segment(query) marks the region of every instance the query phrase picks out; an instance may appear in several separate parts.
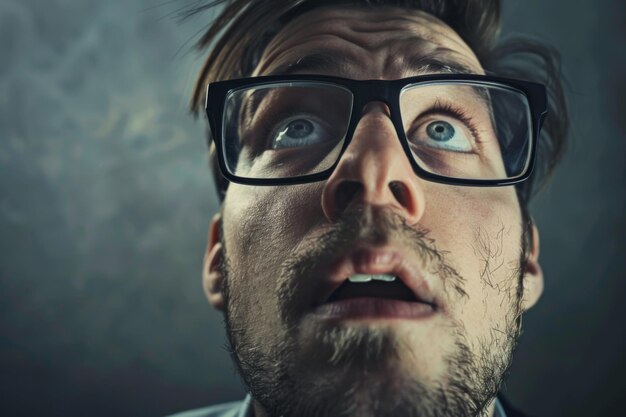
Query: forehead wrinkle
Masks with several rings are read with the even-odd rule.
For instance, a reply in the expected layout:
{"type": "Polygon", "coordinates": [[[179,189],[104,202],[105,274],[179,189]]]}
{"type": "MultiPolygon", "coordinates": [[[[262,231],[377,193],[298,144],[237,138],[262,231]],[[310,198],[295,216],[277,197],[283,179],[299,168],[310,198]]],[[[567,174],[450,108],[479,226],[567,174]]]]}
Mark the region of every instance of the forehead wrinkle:
{"type": "MultiPolygon", "coordinates": [[[[356,33],[382,33],[389,32],[395,34],[402,30],[412,35],[416,35],[432,42],[438,43],[443,38],[472,53],[471,49],[453,29],[440,19],[421,10],[391,6],[378,6],[369,9],[354,5],[344,5],[339,9],[327,6],[318,8],[303,15],[318,13],[313,22],[320,21],[324,23],[330,23],[335,20],[337,24],[334,28],[346,29],[356,33]],[[393,15],[388,17],[380,16],[386,14],[402,11],[403,15],[393,15]],[[360,14],[359,18],[355,19],[354,13],[360,14]]],[[[317,27],[322,27],[318,22],[317,27]]]]}
{"type": "MultiPolygon", "coordinates": [[[[409,16],[377,21],[376,23],[388,21],[391,22],[403,22],[387,29],[382,29],[378,27],[368,28],[363,28],[357,27],[361,22],[355,22],[355,26],[350,27],[354,32],[361,33],[376,33],[383,34],[388,33],[397,40],[395,48],[398,49],[404,46],[400,42],[417,42],[425,46],[427,42],[439,49],[460,55],[459,50],[466,51],[472,58],[476,58],[474,53],[458,34],[434,16],[424,14],[419,16],[409,16]],[[425,21],[429,24],[428,28],[419,24],[425,21]],[[458,49],[453,49],[449,47],[454,45],[458,49]],[[432,19],[428,19],[425,17],[431,17],[432,19]],[[434,27],[431,23],[435,23],[434,27]],[[446,42],[450,44],[446,46],[446,42]]],[[[381,42],[388,46],[388,39],[382,39],[381,42]]]]}
{"type": "Polygon", "coordinates": [[[409,16],[401,17],[402,16],[385,19],[380,19],[364,21],[360,20],[350,22],[351,24],[350,29],[355,32],[360,33],[369,33],[376,32],[383,33],[387,32],[396,33],[400,31],[404,31],[424,38],[431,41],[437,36],[442,36],[451,39],[453,38],[450,33],[445,33],[451,31],[455,34],[449,27],[439,20],[429,20],[425,19],[421,16],[407,17],[409,16]],[[369,24],[369,28],[364,26],[369,24]],[[424,23],[429,26],[425,27],[424,23]]]}
{"type": "MultiPolygon", "coordinates": [[[[268,46],[268,57],[271,53],[270,50],[279,50],[288,48],[290,41],[299,45],[317,37],[328,37],[342,40],[361,49],[372,49],[368,44],[372,37],[360,37],[357,32],[348,27],[348,22],[344,19],[340,17],[324,19],[321,23],[316,25],[315,20],[306,25],[300,26],[295,29],[291,29],[295,23],[291,23],[278,33],[268,46]],[[303,37],[298,37],[303,32],[309,32],[311,27],[314,27],[316,32],[303,37]]],[[[381,33],[376,29],[371,31],[373,33],[381,33]]]]}
{"type": "MultiPolygon", "coordinates": [[[[365,62],[372,69],[370,64],[374,62],[385,63],[378,72],[386,72],[390,63],[412,62],[418,60],[420,55],[427,55],[445,61],[447,57],[454,56],[453,61],[466,63],[464,67],[474,68],[471,72],[485,73],[470,47],[448,26],[435,17],[420,11],[408,10],[414,14],[400,16],[382,17],[371,9],[345,8],[340,9],[323,7],[306,13],[290,22],[275,36],[266,49],[256,70],[255,75],[262,73],[269,68],[296,62],[303,56],[329,51],[331,55],[345,55],[344,62],[363,67],[365,62]],[[376,55],[385,54],[382,59],[376,60],[376,55]],[[302,24],[303,18],[307,24],[302,24]]],[[[388,10],[399,11],[406,9],[394,8],[388,10]]],[[[403,68],[402,74],[407,70],[403,68]]]]}
{"type": "MultiPolygon", "coordinates": [[[[338,16],[324,19],[322,15],[316,15],[305,25],[295,25],[303,16],[307,16],[313,12],[308,12],[289,23],[272,39],[266,48],[254,73],[256,75],[260,74],[278,60],[281,54],[289,53],[295,49],[304,50],[307,43],[313,43],[327,38],[326,46],[334,40],[340,40],[360,49],[365,49],[365,46],[359,44],[357,39],[346,30],[346,20],[338,16]],[[309,33],[312,27],[316,29],[313,33],[309,33]],[[316,25],[316,21],[322,21],[316,25]],[[304,32],[304,36],[300,35],[304,32]]],[[[349,53],[350,48],[346,48],[342,53],[349,53]]],[[[301,51],[299,55],[305,55],[301,51]]]]}

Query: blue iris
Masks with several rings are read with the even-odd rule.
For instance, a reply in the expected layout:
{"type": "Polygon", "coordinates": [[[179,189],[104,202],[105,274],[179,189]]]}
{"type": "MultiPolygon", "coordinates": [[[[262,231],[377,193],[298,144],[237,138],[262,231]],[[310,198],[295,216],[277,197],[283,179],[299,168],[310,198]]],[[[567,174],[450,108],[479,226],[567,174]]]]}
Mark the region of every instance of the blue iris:
{"type": "Polygon", "coordinates": [[[433,140],[440,142],[444,142],[448,141],[454,137],[455,133],[455,129],[451,124],[444,121],[434,121],[427,126],[426,130],[429,137],[433,140]]]}
{"type": "Polygon", "coordinates": [[[296,119],[289,123],[286,130],[285,129],[284,134],[291,138],[296,139],[301,139],[306,137],[311,134],[314,130],[314,126],[310,121],[303,119],[296,119]]]}

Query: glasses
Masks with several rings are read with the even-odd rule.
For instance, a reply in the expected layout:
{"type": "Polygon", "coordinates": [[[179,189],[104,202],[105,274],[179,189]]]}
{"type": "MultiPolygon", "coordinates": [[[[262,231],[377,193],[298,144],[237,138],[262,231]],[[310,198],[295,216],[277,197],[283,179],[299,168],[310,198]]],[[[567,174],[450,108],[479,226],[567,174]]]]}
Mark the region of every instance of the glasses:
{"type": "MultiPolygon", "coordinates": [[[[216,149],[220,170],[227,180],[237,183],[253,185],[299,184],[328,179],[351,142],[365,105],[373,101],[385,103],[390,111],[390,119],[398,139],[416,175],[428,180],[455,185],[500,186],[515,184],[526,180],[532,172],[538,135],[547,110],[546,90],[543,85],[531,82],[477,75],[436,74],[393,80],[356,80],[327,76],[292,75],[249,78],[210,83],[207,89],[206,111],[216,149]]],[[[371,132],[372,140],[376,140],[376,132],[371,132]]]]}

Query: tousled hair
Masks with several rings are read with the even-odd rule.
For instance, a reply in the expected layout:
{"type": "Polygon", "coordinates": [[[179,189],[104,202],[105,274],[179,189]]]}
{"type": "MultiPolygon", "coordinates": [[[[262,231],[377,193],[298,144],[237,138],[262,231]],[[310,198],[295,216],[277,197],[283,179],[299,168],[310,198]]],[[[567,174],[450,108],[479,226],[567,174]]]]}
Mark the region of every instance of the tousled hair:
{"type": "MultiPolygon", "coordinates": [[[[354,5],[364,7],[390,6],[422,11],[436,17],[455,30],[474,52],[487,74],[539,82],[546,85],[548,92],[548,114],[538,141],[537,158],[533,175],[528,181],[515,185],[521,206],[526,216],[530,199],[551,174],[564,152],[568,127],[568,116],[559,56],[556,50],[530,38],[517,37],[499,41],[501,22],[501,0],[270,0],[212,0],[184,12],[184,16],[190,16],[202,11],[224,4],[222,12],[210,25],[196,45],[200,52],[211,49],[198,76],[192,96],[190,106],[192,112],[197,115],[204,107],[204,96],[207,84],[216,81],[251,76],[263,51],[273,37],[291,20],[304,12],[320,6],[354,5]]],[[[217,190],[222,200],[229,183],[222,175],[219,169],[214,145],[211,145],[210,160],[217,190]]]]}

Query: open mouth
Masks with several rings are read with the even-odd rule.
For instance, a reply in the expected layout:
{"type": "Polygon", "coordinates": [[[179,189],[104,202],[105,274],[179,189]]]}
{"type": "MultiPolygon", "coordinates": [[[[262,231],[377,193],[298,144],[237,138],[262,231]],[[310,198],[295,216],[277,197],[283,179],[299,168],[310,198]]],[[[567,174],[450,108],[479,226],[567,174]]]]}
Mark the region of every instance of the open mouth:
{"type": "Polygon", "coordinates": [[[327,302],[335,302],[349,299],[360,298],[371,298],[392,299],[406,301],[418,301],[415,295],[401,280],[392,275],[381,275],[359,274],[350,277],[343,282],[343,284],[332,293],[327,302]]]}
{"type": "Polygon", "coordinates": [[[349,277],[330,294],[326,301],[316,308],[315,313],[326,318],[343,319],[376,318],[422,318],[433,314],[436,310],[436,305],[422,298],[407,286],[400,277],[392,274],[356,274],[349,277]]]}

